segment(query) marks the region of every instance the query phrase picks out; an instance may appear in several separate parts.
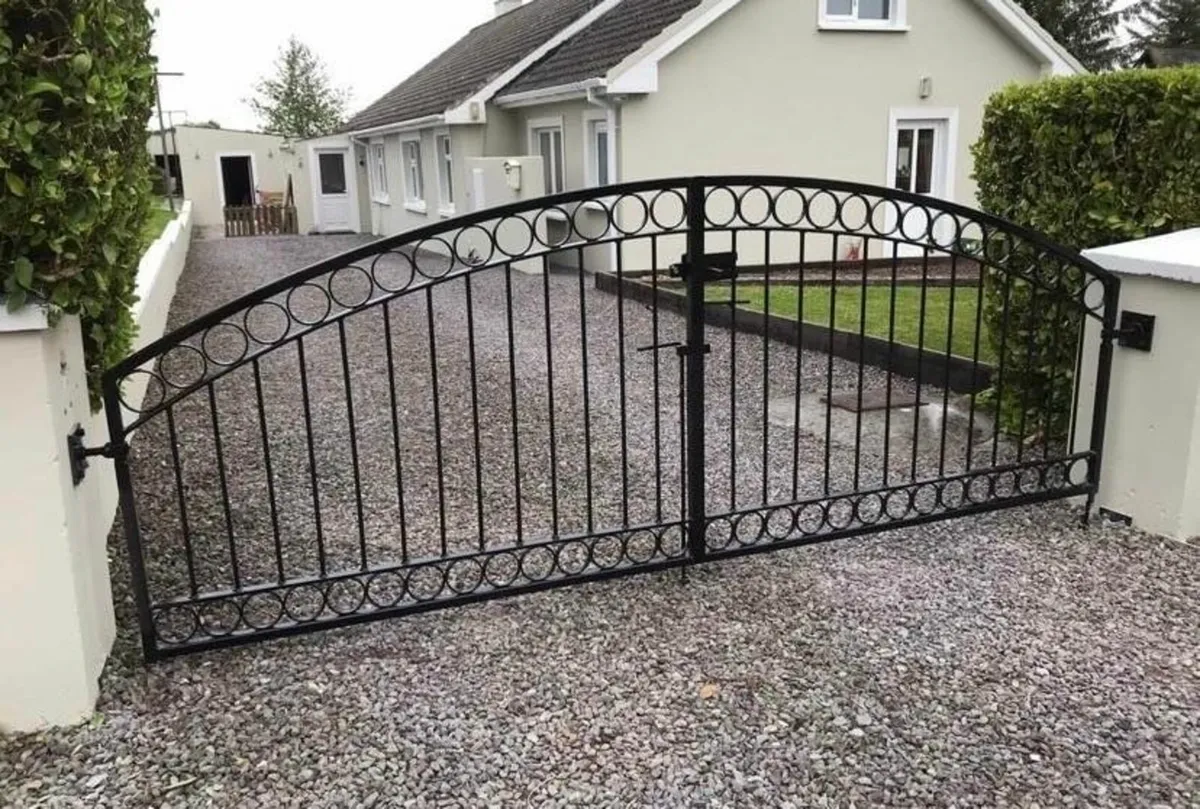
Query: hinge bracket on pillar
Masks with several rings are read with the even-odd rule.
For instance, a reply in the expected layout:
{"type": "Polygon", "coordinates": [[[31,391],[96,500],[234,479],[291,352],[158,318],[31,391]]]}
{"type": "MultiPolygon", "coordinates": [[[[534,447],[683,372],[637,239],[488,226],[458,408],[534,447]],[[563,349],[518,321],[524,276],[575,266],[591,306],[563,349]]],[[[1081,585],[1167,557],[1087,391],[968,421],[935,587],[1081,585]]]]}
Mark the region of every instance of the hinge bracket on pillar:
{"type": "Polygon", "coordinates": [[[733,278],[737,275],[737,263],[738,255],[735,251],[722,253],[704,254],[700,259],[698,267],[693,265],[687,256],[682,257],[680,262],[670,267],[670,274],[674,277],[687,279],[692,272],[698,272],[703,282],[726,280],[733,278]]]}
{"type": "Polygon", "coordinates": [[[1148,352],[1152,349],[1156,320],[1156,316],[1124,310],[1120,313],[1120,321],[1117,329],[1104,332],[1104,338],[1108,340],[1116,339],[1118,346],[1131,349],[1148,352]]]}
{"type": "Polygon", "coordinates": [[[67,437],[68,452],[73,485],[78,486],[84,479],[89,465],[88,458],[95,456],[100,456],[112,459],[117,457],[124,449],[124,445],[110,442],[100,447],[85,447],[83,441],[86,430],[77,423],[67,437]]]}

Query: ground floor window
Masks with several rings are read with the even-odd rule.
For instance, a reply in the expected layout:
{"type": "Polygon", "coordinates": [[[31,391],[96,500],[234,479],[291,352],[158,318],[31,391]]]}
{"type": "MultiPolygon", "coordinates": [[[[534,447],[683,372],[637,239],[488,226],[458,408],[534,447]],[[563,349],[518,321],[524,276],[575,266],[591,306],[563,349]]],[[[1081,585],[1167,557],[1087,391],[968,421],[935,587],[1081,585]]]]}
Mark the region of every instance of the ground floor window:
{"type": "Polygon", "coordinates": [[[531,148],[534,153],[542,157],[546,195],[565,191],[564,174],[563,137],[561,122],[550,125],[533,125],[531,129],[532,141],[531,148]]]}

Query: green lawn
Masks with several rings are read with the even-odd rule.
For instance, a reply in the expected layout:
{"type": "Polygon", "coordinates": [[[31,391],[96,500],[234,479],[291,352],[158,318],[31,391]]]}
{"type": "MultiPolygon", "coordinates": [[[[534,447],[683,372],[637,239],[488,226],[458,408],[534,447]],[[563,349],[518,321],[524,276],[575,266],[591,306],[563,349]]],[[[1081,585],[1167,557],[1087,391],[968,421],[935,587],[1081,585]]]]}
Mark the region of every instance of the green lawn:
{"type": "Polygon", "coordinates": [[[170,211],[154,207],[151,211],[150,215],[142,231],[142,235],[143,249],[147,248],[154,241],[155,241],[169,223],[175,218],[176,214],[170,211]]]}
{"type": "MultiPolygon", "coordinates": [[[[929,351],[945,352],[950,318],[951,289],[944,287],[931,287],[925,290],[923,346],[929,351]]],[[[952,352],[970,360],[975,352],[975,330],[978,295],[977,287],[955,287],[952,352]]],[[[922,292],[920,286],[897,286],[895,290],[895,342],[917,346],[921,340],[922,292]]],[[[866,335],[888,340],[891,326],[892,290],[891,286],[873,286],[867,288],[866,335]]],[[[859,333],[863,289],[858,286],[838,286],[836,293],[837,311],[835,329],[859,333]]],[[[803,318],[804,322],[829,327],[831,288],[827,286],[805,286],[803,298],[803,318]]],[[[795,319],[800,309],[800,296],[796,287],[789,285],[771,285],[770,310],[772,314],[795,319]]],[[[739,283],[735,293],[743,308],[764,311],[765,288],[762,284],[739,283]]],[[[995,356],[984,323],[979,348],[980,362],[991,362],[995,356]]],[[[730,292],[729,284],[709,286],[706,297],[710,300],[728,300],[730,292]]]]}

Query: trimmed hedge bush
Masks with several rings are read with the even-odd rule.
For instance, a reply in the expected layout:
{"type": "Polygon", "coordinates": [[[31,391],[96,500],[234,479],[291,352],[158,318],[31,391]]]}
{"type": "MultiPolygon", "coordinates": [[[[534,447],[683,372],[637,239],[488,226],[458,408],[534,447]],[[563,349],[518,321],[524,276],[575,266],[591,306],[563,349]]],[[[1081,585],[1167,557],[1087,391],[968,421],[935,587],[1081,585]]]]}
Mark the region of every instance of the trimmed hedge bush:
{"type": "MultiPolygon", "coordinates": [[[[1088,76],[1049,79],[1034,84],[1010,86],[993,96],[986,107],[981,138],[972,149],[982,209],[1030,228],[1069,248],[1080,250],[1200,225],[1200,67],[1156,70],[1132,70],[1088,76]]],[[[987,278],[985,315],[994,335],[1002,334],[1005,295],[1009,301],[1008,339],[1003,351],[1007,377],[999,401],[1001,425],[1009,432],[1035,434],[1030,425],[1050,439],[1064,438],[1069,425],[1080,319],[1067,308],[1054,307],[1054,296],[1005,272],[990,271],[987,278]]],[[[1022,245],[1011,245],[1011,259],[1024,268],[1039,262],[1035,252],[1022,245]]],[[[1041,267],[1041,276],[1063,278],[1060,267],[1041,267]]],[[[1079,278],[1067,278],[1066,284],[1077,292],[1079,278]]]]}
{"type": "Polygon", "coordinates": [[[97,408],[100,372],[129,353],[135,329],[131,316],[136,270],[143,248],[141,234],[151,201],[146,135],[153,97],[155,63],[150,51],[152,19],[142,0],[1,0],[0,5],[0,290],[13,310],[32,300],[47,303],[52,315],[80,314],[93,406],[97,408]]]}

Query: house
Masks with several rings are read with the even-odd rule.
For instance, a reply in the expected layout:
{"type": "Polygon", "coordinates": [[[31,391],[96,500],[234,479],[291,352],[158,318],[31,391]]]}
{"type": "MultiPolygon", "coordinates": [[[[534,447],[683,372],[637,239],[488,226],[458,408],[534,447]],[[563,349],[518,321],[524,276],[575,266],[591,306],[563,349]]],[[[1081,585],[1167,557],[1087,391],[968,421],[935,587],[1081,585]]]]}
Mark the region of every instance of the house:
{"type": "MultiPolygon", "coordinates": [[[[541,158],[542,188],[547,193],[673,175],[757,173],[841,178],[888,186],[972,204],[975,197],[969,146],[978,137],[986,98],[1009,82],[1084,72],[1084,67],[1011,0],[529,0],[499,0],[493,17],[350,120],[342,133],[320,142],[359,167],[358,229],[382,235],[395,234],[495,202],[479,199],[466,165],[477,158],[533,155],[541,158]]],[[[347,171],[331,157],[330,170],[336,178],[347,171]]],[[[318,202],[317,229],[326,228],[318,202]]],[[[327,163],[309,161],[318,175],[327,163]]],[[[321,175],[311,180],[319,197],[321,175]]]]}
{"type": "Polygon", "coordinates": [[[1143,54],[1138,61],[1138,66],[1151,68],[1172,67],[1193,64],[1200,64],[1200,45],[1190,45],[1181,47],[1170,47],[1150,46],[1143,54]]]}
{"type": "Polygon", "coordinates": [[[222,228],[225,222],[224,210],[228,206],[245,206],[284,200],[290,181],[292,185],[300,233],[307,232],[313,225],[309,172],[304,163],[305,154],[286,138],[266,133],[198,126],[178,125],[162,132],[156,131],[149,133],[147,147],[157,167],[162,168],[165,141],[168,167],[173,193],[192,201],[194,221],[197,226],[208,228],[222,228]]]}

